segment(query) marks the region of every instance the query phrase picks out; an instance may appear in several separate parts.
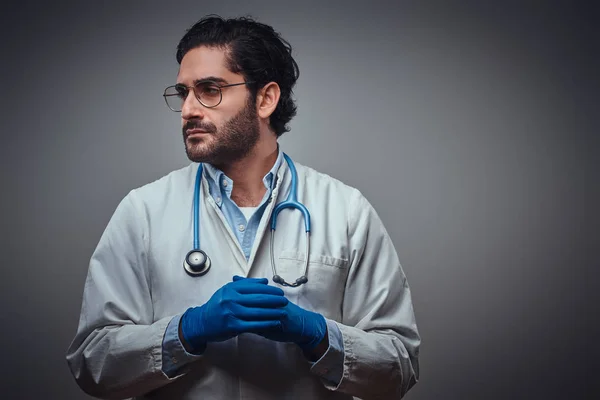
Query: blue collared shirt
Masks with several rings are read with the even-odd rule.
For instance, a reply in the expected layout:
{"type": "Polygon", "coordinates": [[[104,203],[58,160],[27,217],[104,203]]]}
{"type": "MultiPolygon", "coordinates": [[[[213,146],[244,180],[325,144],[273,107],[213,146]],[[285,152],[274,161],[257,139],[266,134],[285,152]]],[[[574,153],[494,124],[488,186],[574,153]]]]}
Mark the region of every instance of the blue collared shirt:
{"type": "MultiPolygon", "coordinates": [[[[234,182],[220,170],[209,164],[203,164],[209,188],[209,192],[220,209],[241,246],[247,260],[249,259],[259,225],[276,183],[277,173],[283,161],[283,152],[279,149],[278,156],[272,168],[263,178],[263,182],[267,190],[260,203],[248,220],[244,214],[231,197],[234,182]]],[[[342,377],[343,371],[343,339],[340,331],[335,322],[327,320],[329,347],[325,354],[316,362],[311,363],[311,368],[320,371],[333,383],[338,384],[342,377]]],[[[170,321],[163,339],[163,370],[167,376],[173,377],[184,360],[194,360],[197,356],[186,352],[179,340],[178,329],[181,315],[177,315],[170,321]]]]}
{"type": "Polygon", "coordinates": [[[221,171],[209,164],[203,164],[205,169],[210,194],[220,209],[241,246],[247,260],[249,259],[259,225],[264,212],[267,207],[273,189],[275,185],[278,170],[283,160],[283,153],[279,150],[278,156],[271,170],[263,177],[263,183],[267,189],[260,203],[251,217],[247,220],[242,211],[231,198],[234,182],[221,171]]]}

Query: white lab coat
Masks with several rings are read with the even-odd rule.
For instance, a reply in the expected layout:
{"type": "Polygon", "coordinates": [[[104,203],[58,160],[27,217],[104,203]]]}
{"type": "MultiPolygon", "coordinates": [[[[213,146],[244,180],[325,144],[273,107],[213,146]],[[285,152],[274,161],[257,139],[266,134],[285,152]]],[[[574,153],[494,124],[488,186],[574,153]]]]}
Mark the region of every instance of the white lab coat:
{"type": "MultiPolygon", "coordinates": [[[[166,327],[173,316],[182,313],[189,307],[205,304],[216,290],[232,280],[232,276],[267,277],[272,286],[268,223],[274,205],[287,197],[292,172],[284,161],[278,172],[278,185],[260,223],[251,255],[247,261],[238,242],[208,191],[205,177],[202,182],[200,245],[212,260],[212,269],[203,277],[189,277],[181,264],[193,241],[192,203],[197,163],[192,163],[156,181],[131,191],[118,205],[91,258],[85,286],[78,331],[67,353],[67,361],[74,377],[83,390],[96,397],[120,399],[130,397],[142,399],[353,399],[399,399],[419,380],[418,358],[420,339],[415,320],[409,287],[392,242],[375,210],[360,192],[331,177],[295,162],[298,175],[298,199],[310,210],[312,226],[308,283],[297,288],[283,288],[286,296],[301,307],[317,312],[337,323],[343,338],[343,377],[336,387],[321,378],[318,363],[312,368],[295,344],[270,341],[254,334],[244,334],[224,342],[210,343],[203,355],[184,365],[178,376],[169,379],[162,371],[162,343],[166,327]]],[[[277,272],[291,283],[302,274],[305,243],[302,215],[298,210],[283,210],[278,217],[274,248],[277,272]]]]}

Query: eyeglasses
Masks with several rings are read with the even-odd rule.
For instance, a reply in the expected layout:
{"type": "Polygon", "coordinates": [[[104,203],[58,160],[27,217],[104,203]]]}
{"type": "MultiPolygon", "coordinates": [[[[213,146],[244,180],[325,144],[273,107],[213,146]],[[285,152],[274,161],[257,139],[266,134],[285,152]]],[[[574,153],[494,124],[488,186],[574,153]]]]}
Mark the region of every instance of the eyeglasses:
{"type": "Polygon", "coordinates": [[[188,86],[181,84],[177,84],[166,88],[163,95],[167,105],[173,112],[181,112],[184,103],[187,98],[190,89],[193,89],[196,99],[204,106],[208,108],[213,108],[220,104],[222,100],[222,89],[228,87],[254,83],[252,82],[244,82],[222,85],[220,85],[213,81],[201,81],[192,86],[188,86]]]}

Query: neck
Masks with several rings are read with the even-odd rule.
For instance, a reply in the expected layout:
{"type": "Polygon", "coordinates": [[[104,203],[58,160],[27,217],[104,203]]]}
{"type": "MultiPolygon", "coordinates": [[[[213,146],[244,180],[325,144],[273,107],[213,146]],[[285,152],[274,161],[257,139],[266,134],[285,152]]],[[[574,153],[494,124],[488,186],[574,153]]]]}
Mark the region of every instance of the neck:
{"type": "Polygon", "coordinates": [[[273,140],[273,143],[258,143],[248,156],[243,159],[227,165],[218,167],[234,182],[231,198],[239,207],[254,207],[259,205],[266,191],[263,181],[264,176],[271,170],[278,156],[277,142],[273,140]]]}

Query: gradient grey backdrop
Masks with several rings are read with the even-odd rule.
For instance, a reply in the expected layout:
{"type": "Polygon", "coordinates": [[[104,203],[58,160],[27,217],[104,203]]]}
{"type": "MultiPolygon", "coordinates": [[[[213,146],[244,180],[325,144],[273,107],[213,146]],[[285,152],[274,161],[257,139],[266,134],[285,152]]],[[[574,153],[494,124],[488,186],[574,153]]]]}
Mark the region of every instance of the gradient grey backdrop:
{"type": "Polygon", "coordinates": [[[2,18],[2,188],[3,219],[2,224],[2,399],[85,399],[69,373],[64,355],[77,326],[88,261],[115,207],[127,192],[187,164],[178,115],[167,109],[161,96],[164,87],[174,83],[177,70],[175,47],[182,34],[203,14],[250,15],[272,25],[290,41],[301,70],[297,86],[298,114],[280,143],[293,158],[360,189],[376,207],[394,241],[411,287],[421,339],[421,381],[410,391],[409,399],[584,399],[598,375],[592,366],[588,338],[598,338],[598,329],[588,316],[597,313],[597,301],[588,296],[593,288],[592,257],[597,256],[598,231],[591,235],[585,230],[598,201],[598,184],[590,175],[596,169],[598,97],[597,11],[572,2],[535,7],[524,3],[490,2],[263,2],[237,0],[172,2],[92,1],[69,4],[20,1],[4,7],[2,18]]]}

